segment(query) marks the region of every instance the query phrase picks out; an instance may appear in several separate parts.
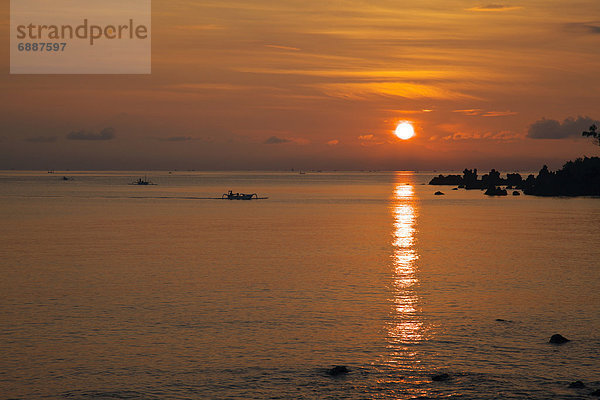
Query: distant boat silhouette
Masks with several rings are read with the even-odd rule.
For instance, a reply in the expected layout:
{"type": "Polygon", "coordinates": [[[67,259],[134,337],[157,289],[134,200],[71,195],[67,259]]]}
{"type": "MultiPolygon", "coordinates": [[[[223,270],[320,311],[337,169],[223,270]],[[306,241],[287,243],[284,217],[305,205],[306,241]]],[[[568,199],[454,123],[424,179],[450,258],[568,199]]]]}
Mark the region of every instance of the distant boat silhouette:
{"type": "Polygon", "coordinates": [[[222,195],[222,199],[233,200],[242,200],[263,199],[267,199],[267,197],[265,197],[259,198],[257,194],[255,193],[251,194],[239,193],[233,193],[230,189],[229,192],[222,195]]]}
{"type": "Polygon", "coordinates": [[[137,179],[139,180],[130,183],[130,185],[144,185],[142,186],[149,185],[157,185],[150,180],[149,181],[145,175],[144,179],[140,178],[137,179]]]}

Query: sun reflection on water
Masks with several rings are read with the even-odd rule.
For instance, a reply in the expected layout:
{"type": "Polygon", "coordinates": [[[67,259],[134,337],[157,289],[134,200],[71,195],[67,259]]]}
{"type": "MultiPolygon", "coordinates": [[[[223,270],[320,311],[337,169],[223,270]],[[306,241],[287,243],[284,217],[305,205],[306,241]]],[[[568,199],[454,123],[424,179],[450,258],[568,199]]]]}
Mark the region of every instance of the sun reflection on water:
{"type": "Polygon", "coordinates": [[[393,218],[393,230],[392,235],[393,255],[392,259],[394,271],[393,284],[393,311],[388,329],[388,337],[390,350],[392,350],[391,363],[401,363],[403,359],[407,357],[411,358],[410,346],[418,343],[423,340],[423,323],[419,315],[418,304],[418,298],[416,288],[419,282],[416,273],[416,263],[418,256],[415,246],[415,239],[417,211],[413,185],[409,183],[397,183],[391,201],[391,210],[393,218]]]}

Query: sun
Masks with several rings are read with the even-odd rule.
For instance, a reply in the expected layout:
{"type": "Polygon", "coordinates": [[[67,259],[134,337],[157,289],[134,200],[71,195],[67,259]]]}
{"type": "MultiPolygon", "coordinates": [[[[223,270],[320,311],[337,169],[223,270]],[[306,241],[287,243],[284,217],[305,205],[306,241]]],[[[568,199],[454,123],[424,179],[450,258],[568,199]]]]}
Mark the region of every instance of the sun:
{"type": "Polygon", "coordinates": [[[413,127],[411,123],[407,121],[401,121],[397,126],[395,130],[395,134],[398,138],[403,140],[407,140],[411,138],[415,135],[415,132],[413,127]]]}

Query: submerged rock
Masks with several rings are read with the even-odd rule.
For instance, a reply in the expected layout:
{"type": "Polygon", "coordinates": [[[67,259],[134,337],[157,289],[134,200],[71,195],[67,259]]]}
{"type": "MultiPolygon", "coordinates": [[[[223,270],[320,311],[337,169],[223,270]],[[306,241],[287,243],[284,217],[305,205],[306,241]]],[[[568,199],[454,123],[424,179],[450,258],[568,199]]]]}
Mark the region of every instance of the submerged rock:
{"type": "Polygon", "coordinates": [[[327,374],[331,375],[332,376],[337,376],[346,374],[350,372],[350,370],[345,366],[335,366],[332,368],[327,370],[327,374]]]}
{"type": "Polygon", "coordinates": [[[593,392],[589,394],[592,396],[600,397],[600,389],[598,389],[593,392]]]}
{"type": "Polygon", "coordinates": [[[556,344],[563,344],[570,341],[570,340],[559,334],[555,334],[553,335],[552,335],[549,341],[549,343],[556,344]]]}
{"type": "Polygon", "coordinates": [[[584,383],[583,382],[578,380],[578,381],[571,382],[568,387],[571,388],[584,388],[586,387],[584,383]]]}
{"type": "Polygon", "coordinates": [[[435,195],[444,195],[444,193],[440,191],[438,191],[433,194],[435,195]]]}
{"type": "Polygon", "coordinates": [[[450,375],[446,373],[440,373],[442,374],[438,374],[431,376],[432,381],[446,381],[450,379],[450,375]]]}

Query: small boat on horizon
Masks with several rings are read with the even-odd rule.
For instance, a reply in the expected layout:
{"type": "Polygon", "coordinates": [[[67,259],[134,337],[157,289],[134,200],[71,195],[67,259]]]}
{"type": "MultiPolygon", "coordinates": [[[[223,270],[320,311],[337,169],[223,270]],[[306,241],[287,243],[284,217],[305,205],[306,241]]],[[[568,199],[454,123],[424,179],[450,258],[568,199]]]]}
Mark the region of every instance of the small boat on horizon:
{"type": "Polygon", "coordinates": [[[147,179],[147,177],[144,177],[144,179],[140,178],[137,179],[139,180],[130,183],[129,185],[140,185],[144,186],[149,185],[158,185],[147,179]]]}

